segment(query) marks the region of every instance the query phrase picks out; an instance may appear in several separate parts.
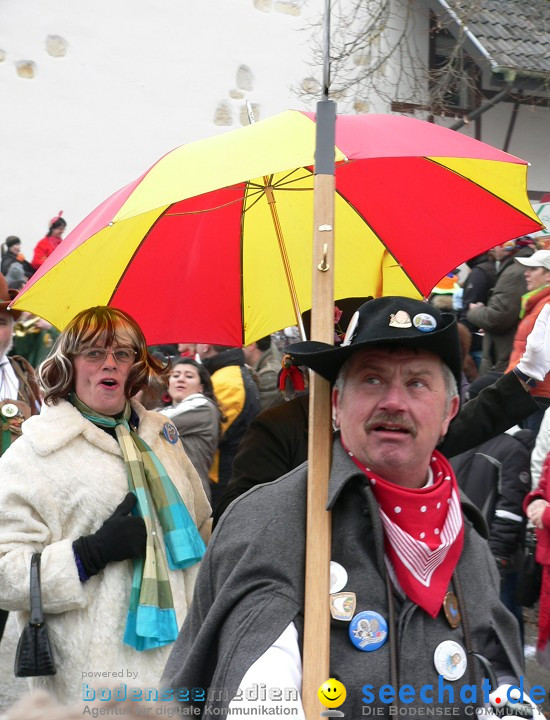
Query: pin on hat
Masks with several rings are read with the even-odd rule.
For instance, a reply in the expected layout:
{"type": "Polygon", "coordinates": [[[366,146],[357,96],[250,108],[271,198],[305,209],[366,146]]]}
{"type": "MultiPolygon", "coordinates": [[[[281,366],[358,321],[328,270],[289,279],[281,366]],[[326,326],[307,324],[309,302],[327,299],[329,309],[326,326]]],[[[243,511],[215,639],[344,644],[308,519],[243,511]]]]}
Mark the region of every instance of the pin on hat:
{"type": "Polygon", "coordinates": [[[450,369],[459,385],[461,376],[461,353],[455,317],[452,313],[442,312],[427,302],[399,296],[389,296],[365,302],[356,312],[350,322],[342,346],[336,347],[317,341],[308,341],[295,343],[286,348],[286,352],[290,353],[295,364],[309,367],[330,382],[334,382],[341,367],[352,354],[358,350],[391,345],[427,351],[437,355],[450,369]]]}

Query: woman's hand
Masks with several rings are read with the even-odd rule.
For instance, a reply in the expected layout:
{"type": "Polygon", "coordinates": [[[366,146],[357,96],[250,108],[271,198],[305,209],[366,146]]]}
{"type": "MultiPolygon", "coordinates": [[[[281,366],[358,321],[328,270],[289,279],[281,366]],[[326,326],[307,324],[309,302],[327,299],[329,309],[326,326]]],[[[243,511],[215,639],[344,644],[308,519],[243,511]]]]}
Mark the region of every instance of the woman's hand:
{"type": "Polygon", "coordinates": [[[73,548],[80,560],[88,578],[96,574],[110,562],[141,557],[144,556],[147,536],[144,520],[131,514],[132,509],[135,505],[137,500],[133,493],[129,492],[123,501],[105,521],[95,534],[81,537],[73,543],[73,548]]]}
{"type": "Polygon", "coordinates": [[[542,519],[545,511],[549,504],[549,503],[540,497],[529,504],[527,508],[527,515],[528,519],[532,522],[535,527],[540,529],[543,528],[543,524],[542,519]]]}

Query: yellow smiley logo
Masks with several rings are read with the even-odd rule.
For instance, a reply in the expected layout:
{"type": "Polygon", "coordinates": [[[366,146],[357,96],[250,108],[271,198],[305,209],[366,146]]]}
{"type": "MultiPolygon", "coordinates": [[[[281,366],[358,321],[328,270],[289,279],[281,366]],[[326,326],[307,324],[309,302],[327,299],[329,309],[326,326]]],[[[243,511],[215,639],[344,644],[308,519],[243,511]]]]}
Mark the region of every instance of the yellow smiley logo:
{"type": "Polygon", "coordinates": [[[333,678],[330,678],[321,685],[318,690],[318,697],[321,703],[327,708],[336,708],[343,704],[346,698],[346,688],[341,682],[333,678]]]}

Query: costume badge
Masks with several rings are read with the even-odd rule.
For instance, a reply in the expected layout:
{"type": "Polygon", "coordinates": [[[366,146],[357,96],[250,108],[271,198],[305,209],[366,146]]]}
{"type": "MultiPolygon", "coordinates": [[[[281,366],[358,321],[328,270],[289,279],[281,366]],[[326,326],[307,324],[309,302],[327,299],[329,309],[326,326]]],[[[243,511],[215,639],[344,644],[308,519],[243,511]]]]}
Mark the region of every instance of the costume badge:
{"type": "Polygon", "coordinates": [[[356,606],[356,595],[352,592],[338,592],[330,595],[330,611],[333,619],[348,622],[352,619],[356,606]]]}
{"type": "Polygon", "coordinates": [[[450,626],[454,629],[461,623],[461,616],[456,595],[452,592],[449,592],[444,596],[443,607],[446,618],[450,626]]]}
{"type": "Polygon", "coordinates": [[[431,315],[427,313],[418,313],[413,319],[413,324],[415,328],[423,332],[431,332],[436,329],[437,325],[436,319],[431,315]]]}
{"type": "Polygon", "coordinates": [[[357,649],[366,652],[374,651],[380,648],[386,641],[388,634],[388,629],[386,620],[377,612],[367,610],[359,613],[352,619],[349,628],[349,636],[352,643],[357,649]]]}
{"type": "Polygon", "coordinates": [[[350,345],[355,336],[358,323],[359,319],[359,311],[356,311],[352,317],[349,323],[343,340],[341,344],[341,348],[342,347],[350,345]]]}
{"type": "Polygon", "coordinates": [[[406,311],[400,310],[397,313],[390,315],[389,327],[400,328],[408,328],[412,327],[412,324],[410,316],[406,311]]]}
{"type": "Polygon", "coordinates": [[[177,444],[179,437],[178,432],[176,428],[172,423],[166,422],[163,427],[163,432],[166,439],[172,444],[177,444]]]}
{"type": "Polygon", "coordinates": [[[7,403],[1,407],[1,413],[5,418],[9,419],[13,418],[19,414],[19,408],[15,404],[11,403],[7,403]]]}
{"type": "Polygon", "coordinates": [[[330,561],[330,593],[332,594],[340,592],[345,586],[348,580],[348,576],[347,572],[343,566],[335,561],[330,561]]]}
{"type": "Polygon", "coordinates": [[[451,681],[460,679],[465,673],[467,666],[467,659],[466,652],[458,642],[448,640],[440,643],[434,652],[434,664],[438,674],[442,675],[444,679],[451,681]]]}

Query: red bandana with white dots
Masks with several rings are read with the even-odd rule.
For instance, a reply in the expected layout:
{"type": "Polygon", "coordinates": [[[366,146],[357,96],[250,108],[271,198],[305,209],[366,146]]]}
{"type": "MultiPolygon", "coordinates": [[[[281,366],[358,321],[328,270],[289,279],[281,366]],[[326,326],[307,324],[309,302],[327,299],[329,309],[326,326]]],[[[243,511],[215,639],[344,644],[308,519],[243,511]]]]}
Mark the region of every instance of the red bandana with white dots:
{"type": "Polygon", "coordinates": [[[453,573],[462,551],[464,536],[464,530],[457,483],[452,468],[444,456],[435,450],[430,465],[433,475],[433,485],[416,489],[402,487],[383,479],[364,466],[350,453],[353,460],[369,479],[373,493],[380,507],[380,512],[385,534],[385,551],[399,584],[407,596],[433,617],[437,615],[441,607],[453,573]]]}

